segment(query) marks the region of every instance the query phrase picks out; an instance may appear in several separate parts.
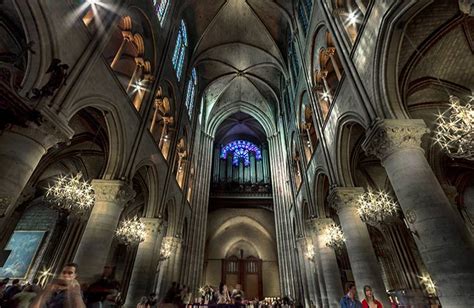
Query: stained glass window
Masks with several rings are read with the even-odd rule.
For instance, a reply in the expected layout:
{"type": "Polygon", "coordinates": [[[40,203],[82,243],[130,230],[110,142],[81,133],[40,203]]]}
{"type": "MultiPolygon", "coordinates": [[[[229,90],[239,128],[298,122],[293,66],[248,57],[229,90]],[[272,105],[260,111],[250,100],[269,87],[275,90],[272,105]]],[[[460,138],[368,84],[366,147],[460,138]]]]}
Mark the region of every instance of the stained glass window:
{"type": "Polygon", "coordinates": [[[303,6],[302,2],[301,0],[298,4],[298,16],[301,26],[302,26],[304,35],[306,36],[308,28],[308,17],[303,6]]]}
{"type": "Polygon", "coordinates": [[[153,0],[155,11],[159,20],[161,26],[163,27],[164,21],[167,15],[170,5],[170,0],[153,0]]]}
{"type": "Polygon", "coordinates": [[[236,140],[222,147],[221,152],[221,156],[220,154],[221,159],[227,159],[228,155],[232,153],[232,164],[235,166],[239,166],[240,161],[243,161],[245,167],[250,165],[250,152],[254,152],[256,160],[262,160],[262,154],[260,148],[254,144],[248,141],[240,140],[236,140]]]}
{"type": "Polygon", "coordinates": [[[308,15],[308,19],[310,19],[312,11],[312,0],[303,0],[305,6],[307,17],[308,15]]]}
{"type": "Polygon", "coordinates": [[[190,80],[188,81],[187,90],[186,101],[186,105],[188,112],[189,118],[192,119],[192,114],[194,106],[195,99],[195,95],[197,83],[197,76],[195,68],[193,68],[191,74],[190,80]]]}
{"type": "Polygon", "coordinates": [[[176,73],[178,81],[180,81],[182,73],[185,58],[186,48],[188,46],[186,25],[182,19],[181,21],[176,41],[175,49],[173,54],[172,63],[176,73]]]}
{"type": "Polygon", "coordinates": [[[288,57],[290,62],[290,66],[294,79],[295,83],[298,76],[299,70],[299,64],[297,56],[295,47],[295,43],[290,33],[288,40],[289,40],[288,53],[288,57]]]}

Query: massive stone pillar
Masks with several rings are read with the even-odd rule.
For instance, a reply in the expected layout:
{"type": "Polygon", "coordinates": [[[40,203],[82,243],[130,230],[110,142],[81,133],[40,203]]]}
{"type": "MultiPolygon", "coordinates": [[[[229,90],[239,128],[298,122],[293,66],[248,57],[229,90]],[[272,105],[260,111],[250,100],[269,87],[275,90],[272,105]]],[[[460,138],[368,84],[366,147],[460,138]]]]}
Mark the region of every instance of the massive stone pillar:
{"type": "Polygon", "coordinates": [[[443,306],[448,307],[472,307],[472,291],[474,287],[474,255],[473,240],[461,219],[460,215],[454,211],[428,163],[421,147],[421,139],[427,131],[423,120],[385,120],[378,123],[368,131],[367,138],[363,146],[367,153],[378,157],[384,166],[407,221],[414,235],[421,256],[438,289],[438,295],[443,306]]]}
{"type": "Polygon", "coordinates": [[[78,263],[80,269],[79,272],[82,281],[90,281],[96,275],[100,275],[106,263],[112,241],[123,209],[126,203],[133,198],[135,194],[131,187],[123,181],[115,180],[93,180],[92,185],[95,192],[95,204],[90,215],[89,219],[74,259],[74,262],[78,263]]]}
{"type": "Polygon", "coordinates": [[[337,210],[339,218],[346,240],[346,245],[352,271],[358,292],[359,299],[361,300],[365,297],[363,290],[363,285],[370,285],[372,288],[376,297],[382,302],[384,306],[390,306],[386,293],[386,289],[383,282],[381,268],[376,257],[368,231],[367,226],[362,221],[357,211],[357,198],[364,193],[364,189],[359,187],[337,187],[332,189],[329,197],[331,206],[337,210]]]}
{"type": "Polygon", "coordinates": [[[53,114],[43,113],[44,122],[39,126],[31,123],[26,127],[13,126],[12,128],[4,130],[0,135],[0,215],[4,215],[0,222],[0,232],[3,227],[4,223],[13,212],[15,208],[16,202],[42,157],[50,148],[59,142],[68,140],[72,137],[74,133],[67,125],[64,120],[53,114]]]}
{"type": "MultiPolygon", "coordinates": [[[[327,307],[338,308],[340,300],[344,294],[340,272],[334,250],[331,248],[326,246],[326,241],[325,236],[326,230],[334,221],[328,218],[319,218],[314,220],[317,233],[317,247],[321,264],[321,271],[319,274],[324,276],[324,282],[327,299],[327,307]]],[[[326,307],[324,301],[322,306],[326,307]]]]}
{"type": "Polygon", "coordinates": [[[162,233],[160,230],[162,224],[162,220],[158,218],[139,218],[146,225],[146,236],[144,241],[139,244],[131,276],[126,299],[125,307],[135,307],[142,296],[145,296],[153,292],[153,286],[157,267],[159,260],[159,254],[156,255],[157,247],[161,246],[162,238],[162,233]]]}

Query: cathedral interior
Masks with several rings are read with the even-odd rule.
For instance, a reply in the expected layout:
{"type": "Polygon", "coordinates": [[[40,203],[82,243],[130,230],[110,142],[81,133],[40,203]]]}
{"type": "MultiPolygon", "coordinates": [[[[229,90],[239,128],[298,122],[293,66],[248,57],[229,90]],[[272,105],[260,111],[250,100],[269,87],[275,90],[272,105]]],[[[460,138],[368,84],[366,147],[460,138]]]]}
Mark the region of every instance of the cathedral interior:
{"type": "Polygon", "coordinates": [[[106,269],[112,270],[116,294],[99,299],[114,307],[136,307],[141,298],[155,292],[158,302],[169,305],[169,293],[177,283],[186,292],[184,304],[210,303],[221,282],[231,291],[240,284],[247,306],[287,298],[297,307],[337,307],[353,283],[360,301],[367,297],[364,286],[369,285],[384,307],[474,307],[474,7],[474,1],[457,0],[0,0],[0,279],[10,278],[10,282],[0,284],[0,294],[15,280],[47,290],[73,261],[83,294],[106,269]]]}

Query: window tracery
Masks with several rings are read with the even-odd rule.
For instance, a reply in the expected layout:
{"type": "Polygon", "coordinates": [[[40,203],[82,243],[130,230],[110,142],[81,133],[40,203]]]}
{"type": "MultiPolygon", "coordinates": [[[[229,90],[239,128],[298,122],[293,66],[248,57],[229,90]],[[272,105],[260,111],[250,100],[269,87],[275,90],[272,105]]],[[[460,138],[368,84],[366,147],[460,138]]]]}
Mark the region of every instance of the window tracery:
{"type": "Polygon", "coordinates": [[[170,5],[170,1],[168,0],[153,0],[155,10],[160,23],[160,26],[163,27],[170,5]]]}
{"type": "Polygon", "coordinates": [[[173,55],[172,62],[178,81],[180,81],[185,58],[186,49],[188,45],[186,25],[182,19],[180,25],[178,32],[175,48],[173,55]]]}
{"type": "Polygon", "coordinates": [[[197,84],[197,75],[196,70],[197,69],[193,68],[191,73],[190,80],[188,81],[186,98],[186,102],[185,102],[189,117],[190,121],[192,119],[192,115],[194,107],[195,97],[196,88],[197,84]]]}
{"type": "Polygon", "coordinates": [[[260,148],[254,144],[248,141],[241,140],[237,140],[228,144],[222,148],[220,157],[223,159],[227,159],[228,155],[232,153],[232,164],[235,166],[239,166],[241,160],[244,162],[244,166],[250,166],[250,152],[254,152],[256,160],[262,160],[262,154],[260,148]]]}

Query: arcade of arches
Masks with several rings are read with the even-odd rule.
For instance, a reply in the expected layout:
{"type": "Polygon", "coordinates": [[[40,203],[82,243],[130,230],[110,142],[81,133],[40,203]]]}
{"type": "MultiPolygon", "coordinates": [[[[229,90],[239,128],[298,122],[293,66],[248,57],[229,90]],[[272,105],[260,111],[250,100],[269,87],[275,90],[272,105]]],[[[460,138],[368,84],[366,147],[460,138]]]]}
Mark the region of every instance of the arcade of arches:
{"type": "MultiPolygon", "coordinates": [[[[193,303],[206,285],[217,288],[222,281],[232,290],[240,283],[246,300],[288,296],[297,305],[308,307],[338,307],[347,285],[354,282],[359,300],[365,299],[363,287],[368,284],[385,307],[474,307],[474,170],[471,139],[466,150],[471,154],[454,156],[434,140],[439,113],[447,111],[454,96],[462,105],[472,109],[474,85],[474,3],[468,0],[271,0],[6,0],[0,1],[0,278],[20,278],[22,285],[38,277],[41,288],[51,283],[67,263],[74,262],[89,306],[88,287],[106,266],[114,270],[114,295],[120,293],[121,305],[135,308],[141,297],[154,293],[164,303],[173,281],[189,288],[182,300],[193,303]],[[396,209],[384,217],[361,212],[361,198],[371,191],[382,192],[396,209]],[[77,191],[65,189],[62,201],[52,202],[52,188],[78,174],[88,184],[77,191]],[[93,199],[91,206],[70,199],[90,186],[93,199]],[[117,230],[128,223],[138,224],[138,235],[129,227],[121,237],[117,230]]],[[[474,137],[471,114],[468,135],[474,137]]]]}

